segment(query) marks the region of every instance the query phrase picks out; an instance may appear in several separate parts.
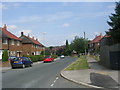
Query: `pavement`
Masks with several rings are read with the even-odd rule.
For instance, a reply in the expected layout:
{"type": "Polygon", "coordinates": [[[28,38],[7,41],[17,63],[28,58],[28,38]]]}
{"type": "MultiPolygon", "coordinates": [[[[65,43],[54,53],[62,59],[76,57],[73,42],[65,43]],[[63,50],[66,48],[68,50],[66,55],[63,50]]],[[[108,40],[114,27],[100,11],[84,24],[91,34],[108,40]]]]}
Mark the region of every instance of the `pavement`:
{"type": "Polygon", "coordinates": [[[78,70],[64,71],[63,69],[61,72],[61,76],[71,81],[79,84],[84,85],[90,88],[96,88],[100,89],[111,90],[115,89],[116,90],[120,90],[120,82],[118,76],[119,78],[120,72],[120,71],[116,70],[111,70],[100,65],[97,61],[90,57],[87,57],[87,61],[89,65],[90,69],[78,70]]]}

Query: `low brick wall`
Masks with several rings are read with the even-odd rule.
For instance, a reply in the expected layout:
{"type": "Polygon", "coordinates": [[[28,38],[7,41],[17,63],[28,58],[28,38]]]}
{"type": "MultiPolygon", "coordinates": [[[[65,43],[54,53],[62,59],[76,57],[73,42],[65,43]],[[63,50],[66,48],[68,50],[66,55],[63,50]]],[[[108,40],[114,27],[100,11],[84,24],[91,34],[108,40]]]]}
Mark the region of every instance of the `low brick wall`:
{"type": "Polygon", "coordinates": [[[10,66],[10,61],[8,61],[4,62],[0,61],[0,67],[10,67],[11,65],[10,66]]]}

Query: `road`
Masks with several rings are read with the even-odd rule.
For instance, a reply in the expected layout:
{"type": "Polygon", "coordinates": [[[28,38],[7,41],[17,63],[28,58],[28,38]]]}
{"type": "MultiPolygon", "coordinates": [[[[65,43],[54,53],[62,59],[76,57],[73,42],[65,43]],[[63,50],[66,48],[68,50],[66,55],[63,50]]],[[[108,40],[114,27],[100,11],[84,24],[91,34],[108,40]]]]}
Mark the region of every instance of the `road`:
{"type": "Polygon", "coordinates": [[[60,76],[60,71],[64,69],[65,67],[77,59],[75,58],[67,57],[64,59],[55,60],[54,62],[50,63],[42,63],[34,65],[33,66],[33,67],[22,69],[22,68],[17,69],[13,69],[7,70],[2,72],[2,88],[86,88],[85,86],[79,85],[75,83],[69,81],[65,79],[60,76]]]}

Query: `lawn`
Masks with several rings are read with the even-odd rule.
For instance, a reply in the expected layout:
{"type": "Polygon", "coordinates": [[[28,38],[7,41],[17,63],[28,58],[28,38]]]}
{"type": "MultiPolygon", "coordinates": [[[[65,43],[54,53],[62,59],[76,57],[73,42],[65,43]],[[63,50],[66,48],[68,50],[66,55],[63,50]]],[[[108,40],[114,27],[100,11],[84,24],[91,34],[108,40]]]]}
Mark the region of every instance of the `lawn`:
{"type": "Polygon", "coordinates": [[[64,69],[65,71],[70,70],[78,70],[85,69],[89,69],[89,65],[88,64],[85,56],[81,56],[81,57],[77,59],[79,60],[77,60],[66,68],[64,69]]]}

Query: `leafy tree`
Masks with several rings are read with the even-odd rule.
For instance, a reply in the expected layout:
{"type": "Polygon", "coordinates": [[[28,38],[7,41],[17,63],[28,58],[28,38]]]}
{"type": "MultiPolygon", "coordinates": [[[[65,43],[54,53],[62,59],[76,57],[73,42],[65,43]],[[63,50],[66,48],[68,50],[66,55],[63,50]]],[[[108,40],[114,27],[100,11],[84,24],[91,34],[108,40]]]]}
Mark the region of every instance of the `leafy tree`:
{"type": "Polygon", "coordinates": [[[115,13],[110,16],[109,17],[111,21],[107,21],[108,25],[112,27],[109,29],[109,31],[106,31],[107,35],[111,37],[108,38],[108,40],[110,43],[109,42],[110,46],[112,44],[120,43],[120,1],[118,2],[116,2],[116,4],[115,13]]]}
{"type": "Polygon", "coordinates": [[[70,46],[68,42],[68,40],[66,40],[65,53],[63,54],[68,55],[72,54],[71,53],[70,46]]]}
{"type": "Polygon", "coordinates": [[[4,50],[2,55],[2,59],[3,63],[4,61],[8,61],[8,51],[6,50],[4,50]]]}
{"type": "Polygon", "coordinates": [[[81,37],[80,39],[77,35],[74,40],[72,42],[70,46],[71,50],[73,51],[74,50],[78,53],[84,53],[86,48],[87,50],[88,48],[87,46],[88,40],[85,39],[81,37]]]}

